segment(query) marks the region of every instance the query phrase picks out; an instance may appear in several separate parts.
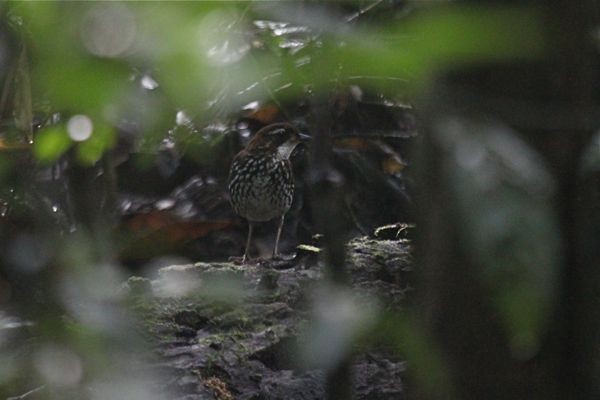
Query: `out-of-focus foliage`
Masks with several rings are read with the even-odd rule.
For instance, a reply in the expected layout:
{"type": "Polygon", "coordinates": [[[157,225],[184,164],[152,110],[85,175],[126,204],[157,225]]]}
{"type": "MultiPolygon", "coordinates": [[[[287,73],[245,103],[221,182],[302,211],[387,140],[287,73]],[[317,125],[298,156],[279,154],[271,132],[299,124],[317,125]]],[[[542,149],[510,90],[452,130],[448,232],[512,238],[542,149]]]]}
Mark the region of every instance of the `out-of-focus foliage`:
{"type": "MultiPolygon", "coordinates": [[[[453,65],[540,56],[545,46],[541,15],[537,10],[524,8],[436,8],[422,10],[411,17],[375,27],[364,26],[354,29],[324,7],[290,3],[268,4],[238,3],[217,4],[213,3],[70,3],[48,2],[42,3],[10,3],[7,17],[21,34],[30,54],[33,95],[37,99],[47,99],[54,109],[69,114],[85,114],[91,118],[97,133],[116,128],[125,120],[136,125],[144,135],[159,141],[174,121],[174,111],[184,109],[205,119],[233,111],[252,101],[283,100],[307,91],[326,91],[330,87],[352,81],[397,95],[399,88],[420,88],[431,72],[453,65]],[[274,22],[284,15],[290,22],[274,22]],[[143,93],[160,90],[161,94],[143,93]]],[[[97,143],[81,151],[81,160],[89,162],[113,144],[112,134],[94,135],[89,139],[97,143]]],[[[49,150],[38,153],[43,157],[53,153],[49,150]]]]}
{"type": "Polygon", "coordinates": [[[71,147],[71,142],[64,128],[56,127],[49,128],[37,135],[34,148],[34,153],[37,159],[42,162],[54,162],[71,147]]]}
{"type": "MultiPolygon", "coordinates": [[[[0,68],[9,94],[0,111],[8,128],[1,130],[3,144],[9,132],[18,131],[27,147],[33,141],[31,152],[36,163],[50,168],[26,176],[47,182],[64,159],[92,168],[111,150],[122,144],[154,154],[175,147],[194,154],[199,164],[209,164],[217,157],[216,146],[224,140],[222,123],[233,114],[269,102],[279,104],[356,85],[399,101],[424,93],[434,72],[468,65],[542,57],[546,48],[542,13],[535,8],[487,6],[461,7],[420,5],[407,14],[394,11],[393,2],[381,3],[392,11],[380,24],[363,23],[361,15],[339,16],[343,9],[328,3],[294,2],[6,2],[0,8],[4,36],[0,36],[0,68]]],[[[70,211],[61,210],[51,199],[64,195],[61,188],[51,190],[52,198],[23,178],[20,159],[13,164],[0,159],[0,196],[15,195],[40,213],[16,226],[44,233],[34,237],[44,245],[32,244],[30,232],[6,235],[12,261],[2,262],[42,287],[32,287],[22,312],[32,320],[16,324],[21,331],[13,335],[15,327],[0,318],[0,396],[13,396],[39,387],[45,399],[108,398],[161,399],[159,374],[139,369],[147,354],[124,309],[118,283],[124,278],[112,252],[116,246],[105,230],[89,232],[74,222],[70,211]],[[36,250],[44,256],[32,271],[19,267],[36,250]],[[22,340],[33,332],[41,342],[31,347],[22,340]],[[14,194],[12,183],[28,190],[14,194]],[[68,220],[57,225],[48,215],[68,220]],[[23,348],[24,356],[15,354],[14,347],[23,348]],[[130,371],[140,372],[129,379],[130,371]]],[[[466,234],[475,256],[485,259],[481,272],[517,351],[533,352],[545,320],[555,272],[552,252],[544,253],[539,241],[551,246],[556,240],[553,223],[546,209],[533,209],[524,204],[500,210],[498,218],[524,218],[523,231],[516,232],[521,242],[505,248],[503,240],[512,230],[496,221],[487,208],[466,223],[466,234]],[[519,246],[534,245],[533,254],[519,246]],[[492,236],[478,236],[484,230],[492,236]],[[539,234],[536,242],[528,239],[539,234]]],[[[313,354],[317,365],[329,367],[349,350],[377,308],[359,312],[342,295],[321,311],[314,336],[332,351],[313,354]],[[356,324],[347,333],[345,322],[356,324]]],[[[436,353],[428,355],[427,341],[414,334],[411,323],[382,323],[393,333],[391,342],[415,363],[420,384],[447,388],[445,369],[436,353]],[[431,382],[423,372],[431,365],[431,382]]],[[[483,189],[460,184],[475,179],[470,170],[457,168],[448,173],[462,196],[458,205],[469,209],[483,189]]],[[[496,150],[495,143],[476,143],[476,150],[496,150]]],[[[395,158],[386,168],[395,174],[403,165],[395,158]]],[[[519,195],[508,190],[499,192],[509,202],[519,195]]],[[[160,166],[167,170],[173,166],[156,157],[160,166]]],[[[205,224],[197,232],[208,230],[205,224]]]]}
{"type": "Polygon", "coordinates": [[[498,124],[469,122],[454,117],[436,120],[434,128],[435,138],[446,153],[443,166],[448,184],[452,188],[450,202],[456,202],[456,219],[463,224],[461,240],[464,249],[479,269],[477,273],[487,289],[498,314],[502,319],[515,357],[530,358],[539,348],[539,342],[546,332],[557,288],[558,270],[561,259],[559,248],[558,222],[551,206],[554,184],[540,157],[509,129],[498,124]]]}

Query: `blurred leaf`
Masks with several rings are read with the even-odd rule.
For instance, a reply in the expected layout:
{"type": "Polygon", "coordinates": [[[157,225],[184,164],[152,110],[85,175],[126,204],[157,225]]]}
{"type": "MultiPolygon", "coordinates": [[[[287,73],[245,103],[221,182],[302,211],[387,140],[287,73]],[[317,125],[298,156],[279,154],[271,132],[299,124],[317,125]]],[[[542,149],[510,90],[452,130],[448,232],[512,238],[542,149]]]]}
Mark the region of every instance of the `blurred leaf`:
{"type": "Polygon", "coordinates": [[[223,158],[223,148],[226,144],[226,135],[215,135],[215,136],[206,140],[202,138],[195,138],[195,140],[190,140],[186,145],[186,154],[196,162],[202,165],[214,165],[220,161],[219,157],[223,158]]]}
{"type": "Polygon", "coordinates": [[[599,171],[600,169],[600,133],[596,133],[593,137],[591,141],[585,149],[582,158],[580,168],[580,174],[586,174],[599,171]]]}
{"type": "Polygon", "coordinates": [[[105,151],[113,147],[116,142],[116,135],[113,129],[106,125],[102,125],[98,126],[95,126],[91,137],[85,141],[77,144],[77,154],[79,161],[83,164],[91,165],[101,158],[105,151]]]}
{"type": "Polygon", "coordinates": [[[477,63],[517,59],[528,59],[541,56],[546,46],[545,37],[544,15],[541,10],[533,7],[511,6],[467,6],[433,10],[428,12],[408,26],[407,31],[417,39],[410,53],[415,54],[415,58],[421,56],[424,64],[430,68],[444,68],[451,64],[477,63]]]}
{"type": "Polygon", "coordinates": [[[449,67],[517,59],[531,59],[543,56],[547,47],[542,10],[534,7],[482,6],[467,6],[439,7],[425,10],[400,23],[372,31],[366,31],[353,35],[342,36],[343,45],[324,45],[310,67],[312,78],[317,85],[326,85],[340,77],[363,76],[394,77],[408,79],[404,84],[401,80],[388,88],[395,92],[399,87],[416,88],[426,83],[432,72],[449,67]]]}
{"type": "MultiPolygon", "coordinates": [[[[0,185],[2,185],[2,188],[6,184],[5,180],[9,174],[13,165],[12,161],[9,158],[5,157],[0,157],[0,185]]],[[[0,151],[2,148],[2,144],[0,141],[0,151]]],[[[2,214],[0,211],[0,215],[2,214]]]]}
{"type": "Polygon", "coordinates": [[[16,59],[9,67],[5,78],[0,101],[0,117],[4,116],[8,117],[2,129],[3,139],[6,147],[18,148],[24,143],[31,143],[33,138],[33,118],[32,99],[28,56],[26,44],[20,35],[20,40],[19,44],[20,50],[16,59]]]}
{"type": "Polygon", "coordinates": [[[2,88],[2,93],[0,99],[0,116],[4,116],[6,109],[8,105],[8,101],[12,90],[16,68],[12,67],[9,67],[4,80],[4,84],[2,88]]]}
{"type": "Polygon", "coordinates": [[[557,218],[551,206],[554,184],[540,157],[511,131],[503,126],[452,117],[440,119],[435,126],[435,136],[446,153],[443,167],[456,202],[457,220],[461,221],[460,232],[464,238],[462,242],[464,251],[471,256],[482,282],[490,290],[490,300],[501,318],[514,355],[526,359],[534,355],[546,330],[555,297],[559,263],[561,259],[557,218]]]}
{"type": "Polygon", "coordinates": [[[156,67],[156,77],[167,94],[179,108],[194,110],[209,100],[210,88],[215,86],[226,87],[228,80],[235,81],[236,75],[228,73],[230,69],[228,65],[210,65],[210,53],[224,43],[229,43],[233,51],[233,43],[228,42],[240,17],[236,10],[235,4],[231,3],[226,6],[215,7],[217,3],[205,2],[169,4],[162,3],[158,6],[146,6],[136,9],[139,13],[140,30],[146,34],[139,42],[139,52],[156,67]],[[223,21],[214,21],[216,15],[224,17],[223,21]]]}
{"type": "Polygon", "coordinates": [[[377,345],[386,344],[393,345],[396,351],[404,357],[410,365],[408,371],[415,379],[418,387],[424,390],[430,398],[452,398],[453,389],[448,368],[442,357],[442,350],[428,334],[427,330],[414,317],[407,314],[399,315],[385,312],[380,314],[379,318],[372,330],[367,332],[364,338],[365,342],[377,345]]]}
{"type": "Polygon", "coordinates": [[[28,143],[33,142],[33,120],[31,86],[29,72],[29,64],[25,43],[23,43],[18,60],[15,78],[15,91],[14,112],[15,126],[25,134],[28,143]]]}
{"type": "Polygon", "coordinates": [[[379,311],[379,305],[372,299],[363,299],[359,302],[350,290],[343,287],[332,284],[323,283],[316,293],[313,308],[314,316],[303,338],[302,361],[311,368],[322,368],[326,370],[331,370],[352,353],[358,340],[365,332],[371,330],[375,321],[375,317],[379,311]]]}
{"type": "Polygon", "coordinates": [[[121,86],[127,81],[129,74],[129,67],[123,60],[94,57],[87,52],[82,42],[82,33],[89,28],[85,26],[87,13],[94,4],[80,3],[63,4],[55,2],[47,3],[11,3],[12,12],[23,17],[24,32],[29,32],[29,36],[33,43],[31,47],[32,55],[32,78],[35,95],[47,97],[56,109],[78,113],[90,113],[102,111],[110,102],[117,101],[121,91],[121,86]]]}
{"type": "Polygon", "coordinates": [[[51,163],[55,161],[71,147],[72,142],[63,126],[54,126],[45,129],[37,134],[35,140],[33,148],[33,153],[38,160],[43,163],[51,163]]]}
{"type": "Polygon", "coordinates": [[[117,101],[128,76],[128,71],[125,66],[111,60],[93,59],[89,57],[82,57],[70,56],[67,63],[63,58],[56,56],[33,68],[37,86],[46,89],[49,97],[55,107],[62,110],[92,114],[98,114],[111,102],[117,101]]]}

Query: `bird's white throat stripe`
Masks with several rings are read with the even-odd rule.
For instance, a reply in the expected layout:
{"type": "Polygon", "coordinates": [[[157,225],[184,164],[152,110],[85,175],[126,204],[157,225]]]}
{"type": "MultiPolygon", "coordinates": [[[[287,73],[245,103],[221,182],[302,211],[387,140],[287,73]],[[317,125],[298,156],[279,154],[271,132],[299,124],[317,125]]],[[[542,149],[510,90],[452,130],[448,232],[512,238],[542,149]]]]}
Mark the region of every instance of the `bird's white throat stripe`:
{"type": "Polygon", "coordinates": [[[278,147],[277,151],[280,158],[286,160],[290,158],[291,154],[295,148],[298,144],[298,142],[288,141],[278,147]]]}

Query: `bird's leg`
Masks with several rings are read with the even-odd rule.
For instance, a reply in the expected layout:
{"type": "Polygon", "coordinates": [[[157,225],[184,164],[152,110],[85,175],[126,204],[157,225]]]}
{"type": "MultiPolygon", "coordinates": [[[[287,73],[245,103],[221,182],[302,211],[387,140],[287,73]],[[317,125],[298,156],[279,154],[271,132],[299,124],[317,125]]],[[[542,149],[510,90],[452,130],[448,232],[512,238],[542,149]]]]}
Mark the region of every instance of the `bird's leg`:
{"type": "Polygon", "coordinates": [[[248,221],[249,228],[248,231],[248,235],[244,254],[242,258],[242,263],[244,263],[250,259],[249,252],[250,246],[253,230],[253,223],[250,221],[248,221]]]}
{"type": "Polygon", "coordinates": [[[276,238],[274,249],[272,257],[275,258],[278,256],[278,248],[280,237],[281,235],[284,222],[285,215],[286,214],[282,215],[278,228],[276,238]]]}

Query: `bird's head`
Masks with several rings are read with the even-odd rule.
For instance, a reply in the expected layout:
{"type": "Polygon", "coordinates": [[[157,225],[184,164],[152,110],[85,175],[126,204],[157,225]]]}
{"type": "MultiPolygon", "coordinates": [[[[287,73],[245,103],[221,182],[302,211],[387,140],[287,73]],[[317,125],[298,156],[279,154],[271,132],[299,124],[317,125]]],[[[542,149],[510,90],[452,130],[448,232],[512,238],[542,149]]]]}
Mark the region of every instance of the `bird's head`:
{"type": "Polygon", "coordinates": [[[267,126],[259,130],[248,144],[246,148],[247,152],[277,152],[282,159],[288,159],[297,145],[310,138],[308,136],[301,133],[293,126],[287,123],[276,123],[267,126]]]}

